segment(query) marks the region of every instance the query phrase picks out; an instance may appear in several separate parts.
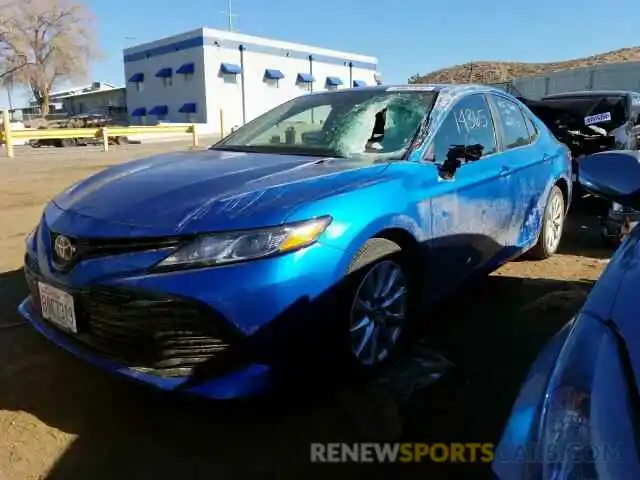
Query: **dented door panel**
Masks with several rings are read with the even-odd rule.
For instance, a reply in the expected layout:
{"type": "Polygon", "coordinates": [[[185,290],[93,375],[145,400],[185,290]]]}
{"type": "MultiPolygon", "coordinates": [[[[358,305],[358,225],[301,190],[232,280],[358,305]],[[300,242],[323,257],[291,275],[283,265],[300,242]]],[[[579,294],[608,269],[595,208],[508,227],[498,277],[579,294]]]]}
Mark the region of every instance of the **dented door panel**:
{"type": "Polygon", "coordinates": [[[485,266],[501,254],[504,247],[503,240],[504,224],[512,215],[513,205],[502,170],[503,160],[500,153],[461,167],[452,180],[442,181],[433,189],[432,204],[432,236],[431,247],[439,269],[439,277],[443,276],[449,281],[455,282],[462,279],[467,275],[485,266]]]}

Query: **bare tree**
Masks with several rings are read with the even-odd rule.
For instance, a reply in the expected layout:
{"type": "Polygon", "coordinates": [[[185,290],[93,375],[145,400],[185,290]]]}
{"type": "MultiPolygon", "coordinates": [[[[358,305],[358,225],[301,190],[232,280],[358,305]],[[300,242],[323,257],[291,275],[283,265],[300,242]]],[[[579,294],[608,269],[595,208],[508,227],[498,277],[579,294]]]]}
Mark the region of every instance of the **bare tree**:
{"type": "Polygon", "coordinates": [[[44,116],[49,113],[50,93],[56,82],[85,77],[90,61],[100,55],[95,43],[93,18],[87,8],[73,0],[0,0],[0,55],[4,70],[11,73],[2,79],[17,85],[23,85],[30,89],[44,116]]]}

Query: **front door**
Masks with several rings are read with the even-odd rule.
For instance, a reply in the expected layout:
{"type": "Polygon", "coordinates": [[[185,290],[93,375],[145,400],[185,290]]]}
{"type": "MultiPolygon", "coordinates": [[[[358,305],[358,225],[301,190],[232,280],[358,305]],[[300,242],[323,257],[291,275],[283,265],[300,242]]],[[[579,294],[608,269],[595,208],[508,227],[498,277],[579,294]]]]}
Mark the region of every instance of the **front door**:
{"type": "Polygon", "coordinates": [[[473,94],[462,99],[454,105],[436,134],[426,154],[427,159],[434,161],[441,171],[447,158],[460,157],[461,148],[466,149],[466,158],[452,175],[442,175],[432,190],[431,211],[432,252],[430,268],[437,269],[438,281],[449,285],[458,283],[471,273],[482,268],[500,255],[503,249],[504,230],[513,214],[514,206],[507,187],[509,173],[498,144],[491,110],[484,94],[473,94]]]}

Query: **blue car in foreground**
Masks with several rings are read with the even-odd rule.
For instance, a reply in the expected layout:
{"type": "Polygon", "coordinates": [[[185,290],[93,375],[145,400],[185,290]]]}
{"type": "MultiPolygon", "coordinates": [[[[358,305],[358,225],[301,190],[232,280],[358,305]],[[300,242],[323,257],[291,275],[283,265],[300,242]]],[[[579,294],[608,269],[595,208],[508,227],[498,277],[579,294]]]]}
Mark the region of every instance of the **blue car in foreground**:
{"type": "Polygon", "coordinates": [[[304,95],[283,104],[248,123],[207,150],[161,155],[109,168],[69,188],[47,205],[40,223],[27,240],[25,271],[31,293],[19,310],[41,332],[60,346],[103,368],[166,389],[222,398],[249,396],[325,372],[368,372],[386,361],[408,335],[408,320],[417,309],[449,293],[472,275],[485,274],[524,252],[545,259],[558,249],[564,218],[571,196],[571,166],[569,152],[526,107],[505,92],[481,86],[412,85],[368,87],[304,95]]]}
{"type": "MultiPolygon", "coordinates": [[[[500,479],[640,479],[639,434],[640,394],[640,324],[638,312],[638,288],[640,284],[640,229],[635,228],[615,253],[580,311],[549,343],[533,365],[514,406],[495,455],[493,469],[500,479]]],[[[578,179],[587,191],[634,209],[640,208],[640,151],[611,151],[588,156],[580,163],[578,179]]]]}

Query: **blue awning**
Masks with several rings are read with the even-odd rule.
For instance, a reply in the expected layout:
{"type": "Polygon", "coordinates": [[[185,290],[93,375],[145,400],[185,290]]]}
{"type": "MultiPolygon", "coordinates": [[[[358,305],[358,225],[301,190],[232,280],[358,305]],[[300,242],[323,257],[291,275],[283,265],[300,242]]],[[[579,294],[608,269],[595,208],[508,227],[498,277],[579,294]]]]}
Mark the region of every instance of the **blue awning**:
{"type": "Polygon", "coordinates": [[[367,83],[365,81],[361,80],[353,80],[353,87],[362,87],[367,86],[367,83]]]}
{"type": "Polygon", "coordinates": [[[268,79],[277,80],[284,78],[284,74],[279,70],[275,69],[267,69],[266,68],[264,77],[268,79]]]}
{"type": "Polygon", "coordinates": [[[233,74],[233,75],[242,73],[241,72],[241,68],[240,66],[236,64],[226,63],[221,63],[220,71],[224,74],[233,74]]]}
{"type": "Polygon", "coordinates": [[[144,80],[144,73],[136,73],[129,78],[128,82],[132,83],[136,83],[143,82],[144,80]]]}
{"type": "Polygon", "coordinates": [[[172,77],[173,73],[172,68],[166,67],[161,69],[156,73],[156,77],[163,78],[167,78],[172,77]]]}
{"type": "Polygon", "coordinates": [[[196,113],[196,103],[185,103],[180,107],[179,112],[182,113],[196,113]]]}
{"type": "Polygon", "coordinates": [[[168,106],[166,105],[156,105],[149,111],[149,115],[161,116],[166,115],[167,115],[168,111],[168,106]]]}
{"type": "Polygon", "coordinates": [[[297,83],[312,83],[316,80],[315,79],[312,74],[308,73],[298,73],[297,78],[297,83]]]}
{"type": "Polygon", "coordinates": [[[330,76],[326,78],[326,85],[331,86],[338,86],[343,84],[342,80],[338,77],[334,77],[330,76]]]}
{"type": "Polygon", "coordinates": [[[195,69],[195,67],[194,62],[188,62],[190,63],[186,63],[179,67],[176,71],[176,73],[181,74],[193,74],[195,69]]]}
{"type": "Polygon", "coordinates": [[[134,109],[132,113],[131,114],[132,117],[137,117],[146,116],[147,114],[146,108],[144,107],[141,107],[134,109]]]}

